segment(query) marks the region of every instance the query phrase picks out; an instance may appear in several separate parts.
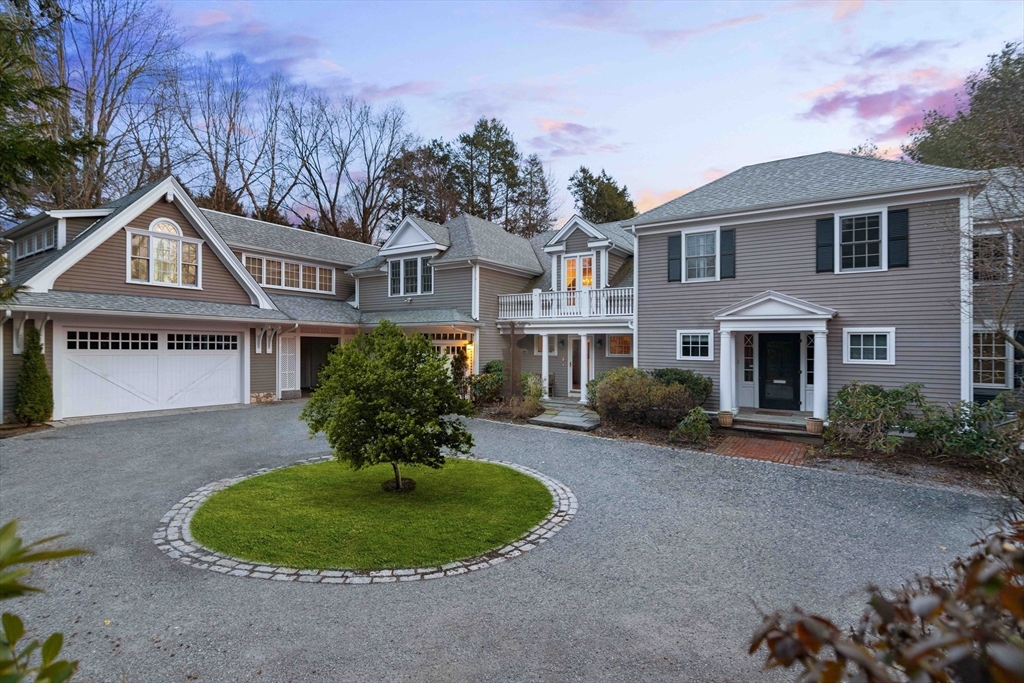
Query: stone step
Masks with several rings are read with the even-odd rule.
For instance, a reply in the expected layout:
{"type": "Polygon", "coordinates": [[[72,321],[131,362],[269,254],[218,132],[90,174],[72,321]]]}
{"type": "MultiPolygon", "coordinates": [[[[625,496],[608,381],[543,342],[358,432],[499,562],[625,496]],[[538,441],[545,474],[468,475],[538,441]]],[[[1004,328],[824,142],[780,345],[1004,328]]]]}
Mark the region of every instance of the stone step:
{"type": "Polygon", "coordinates": [[[599,418],[588,416],[584,414],[577,415],[568,415],[563,413],[553,415],[545,414],[527,420],[529,424],[579,431],[592,431],[598,427],[600,423],[599,418]]]}

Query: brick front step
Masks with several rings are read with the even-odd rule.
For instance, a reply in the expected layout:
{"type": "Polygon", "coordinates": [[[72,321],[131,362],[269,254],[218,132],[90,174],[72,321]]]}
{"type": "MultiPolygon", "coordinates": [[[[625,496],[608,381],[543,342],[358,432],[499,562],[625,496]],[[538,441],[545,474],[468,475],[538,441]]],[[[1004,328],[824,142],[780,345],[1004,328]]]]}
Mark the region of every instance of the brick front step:
{"type": "Polygon", "coordinates": [[[793,441],[777,439],[768,439],[737,435],[726,437],[714,451],[719,454],[791,465],[804,465],[809,445],[805,443],[798,443],[793,441]]]}

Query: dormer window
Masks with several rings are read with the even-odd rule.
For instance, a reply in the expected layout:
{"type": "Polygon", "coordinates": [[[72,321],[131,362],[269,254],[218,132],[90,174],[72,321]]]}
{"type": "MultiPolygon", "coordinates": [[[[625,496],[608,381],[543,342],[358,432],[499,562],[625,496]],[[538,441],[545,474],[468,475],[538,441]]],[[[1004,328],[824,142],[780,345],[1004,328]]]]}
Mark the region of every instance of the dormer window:
{"type": "Polygon", "coordinates": [[[429,264],[430,256],[412,258],[398,259],[388,261],[389,292],[390,296],[424,295],[433,293],[433,267],[429,264]]]}
{"type": "Polygon", "coordinates": [[[180,228],[172,219],[158,218],[152,222],[147,230],[128,228],[128,281],[132,283],[195,288],[201,287],[200,265],[202,240],[184,237],[180,228]]]}
{"type": "Polygon", "coordinates": [[[20,259],[54,248],[57,242],[57,226],[52,227],[39,231],[17,241],[16,245],[15,258],[20,259]]]}

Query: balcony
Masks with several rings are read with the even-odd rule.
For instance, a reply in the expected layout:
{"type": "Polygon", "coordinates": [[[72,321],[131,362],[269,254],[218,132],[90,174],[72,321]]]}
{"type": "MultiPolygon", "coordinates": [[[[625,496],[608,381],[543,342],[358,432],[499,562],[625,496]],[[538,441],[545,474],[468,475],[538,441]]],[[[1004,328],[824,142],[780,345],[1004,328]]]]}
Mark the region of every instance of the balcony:
{"type": "Polygon", "coordinates": [[[576,291],[544,291],[537,289],[530,293],[499,295],[499,320],[533,320],[611,318],[632,318],[634,308],[633,287],[622,287],[592,290],[584,289],[576,291]]]}

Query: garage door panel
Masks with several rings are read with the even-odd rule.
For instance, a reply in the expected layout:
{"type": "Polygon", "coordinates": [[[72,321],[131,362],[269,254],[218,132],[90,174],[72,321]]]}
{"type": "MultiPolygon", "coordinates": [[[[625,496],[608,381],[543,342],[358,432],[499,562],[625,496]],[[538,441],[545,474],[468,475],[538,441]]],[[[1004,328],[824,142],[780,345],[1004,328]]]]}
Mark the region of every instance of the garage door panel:
{"type": "Polygon", "coordinates": [[[190,356],[170,356],[162,358],[161,391],[164,402],[170,407],[190,407],[223,403],[240,402],[240,359],[238,353],[222,354],[198,354],[190,356]]]}
{"type": "Polygon", "coordinates": [[[242,358],[238,334],[184,334],[118,330],[100,331],[68,331],[61,375],[64,417],[73,417],[240,403],[242,399],[242,358]]]}
{"type": "Polygon", "coordinates": [[[159,358],[155,355],[144,357],[135,356],[127,358],[117,355],[65,357],[63,367],[63,380],[65,387],[65,413],[70,416],[93,415],[158,409],[159,401],[157,376],[159,368],[159,358]]]}

